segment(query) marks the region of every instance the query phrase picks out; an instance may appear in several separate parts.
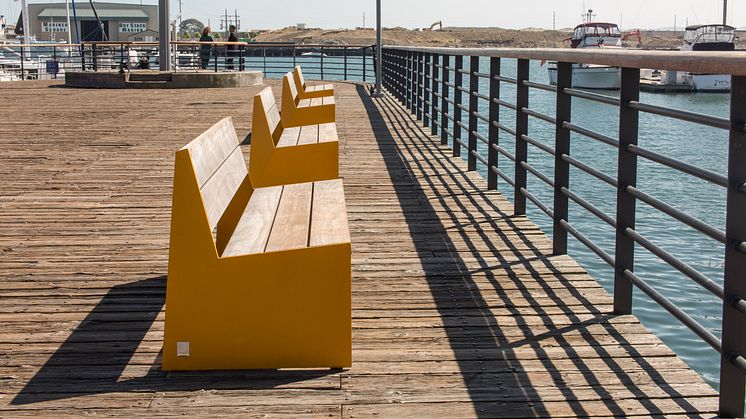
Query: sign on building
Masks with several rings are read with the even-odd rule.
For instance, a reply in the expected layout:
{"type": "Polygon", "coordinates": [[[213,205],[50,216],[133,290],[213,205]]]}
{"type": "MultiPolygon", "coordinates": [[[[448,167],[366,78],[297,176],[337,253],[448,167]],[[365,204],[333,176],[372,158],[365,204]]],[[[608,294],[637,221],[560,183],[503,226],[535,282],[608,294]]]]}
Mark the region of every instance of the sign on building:
{"type": "Polygon", "coordinates": [[[136,33],[141,32],[146,30],[146,23],[138,22],[119,22],[119,31],[122,33],[136,33]]]}

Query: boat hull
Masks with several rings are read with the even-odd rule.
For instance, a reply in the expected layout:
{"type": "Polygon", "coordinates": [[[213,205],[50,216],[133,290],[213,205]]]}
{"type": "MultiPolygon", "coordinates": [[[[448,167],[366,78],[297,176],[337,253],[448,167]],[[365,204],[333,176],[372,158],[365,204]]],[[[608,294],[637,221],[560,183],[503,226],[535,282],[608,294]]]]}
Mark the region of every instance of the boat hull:
{"type": "Polygon", "coordinates": [[[692,74],[691,77],[694,90],[702,92],[729,92],[731,89],[731,75],[699,74],[692,74]]]}
{"type": "MultiPolygon", "coordinates": [[[[621,69],[617,67],[597,66],[584,66],[580,67],[573,67],[572,86],[576,88],[610,90],[618,90],[621,86],[621,69]]],[[[550,84],[557,85],[557,70],[556,65],[550,65],[549,70],[549,74],[550,84]]]]}

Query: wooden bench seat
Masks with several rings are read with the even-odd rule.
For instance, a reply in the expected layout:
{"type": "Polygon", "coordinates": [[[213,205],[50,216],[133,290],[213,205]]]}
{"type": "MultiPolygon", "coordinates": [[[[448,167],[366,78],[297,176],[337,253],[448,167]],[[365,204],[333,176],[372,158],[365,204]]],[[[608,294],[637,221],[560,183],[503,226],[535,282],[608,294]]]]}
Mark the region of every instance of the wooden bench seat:
{"type": "Polygon", "coordinates": [[[285,127],[284,122],[280,115],[272,90],[268,87],[254,98],[252,125],[252,137],[249,170],[253,185],[261,187],[335,179],[339,178],[339,141],[335,123],[308,124],[303,126],[285,127]]]}
{"type": "Polygon", "coordinates": [[[343,186],[340,179],[257,188],[252,184],[231,119],[227,117],[176,153],[171,221],[163,358],[163,370],[249,369],[258,368],[342,368],[351,366],[351,249],[343,186]]]}
{"type": "Polygon", "coordinates": [[[334,88],[332,84],[314,85],[307,85],[300,65],[296,65],[293,72],[293,79],[300,98],[305,99],[318,97],[333,96],[334,94],[334,88]]]}
{"type": "Polygon", "coordinates": [[[292,73],[288,73],[283,77],[282,98],[282,121],[284,126],[288,127],[335,122],[336,114],[336,108],[334,96],[328,96],[308,98],[301,98],[292,77],[292,73]]]}

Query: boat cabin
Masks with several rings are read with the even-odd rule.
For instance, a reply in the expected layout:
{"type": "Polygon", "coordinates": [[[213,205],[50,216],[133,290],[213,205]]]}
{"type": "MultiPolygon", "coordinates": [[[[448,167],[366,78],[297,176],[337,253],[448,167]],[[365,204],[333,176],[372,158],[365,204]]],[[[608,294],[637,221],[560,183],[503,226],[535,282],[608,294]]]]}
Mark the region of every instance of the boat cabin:
{"type": "Polygon", "coordinates": [[[621,32],[617,24],[611,23],[590,22],[581,24],[576,27],[570,40],[572,48],[598,47],[609,46],[616,46],[621,44],[621,32]]]}
{"type": "Polygon", "coordinates": [[[684,38],[684,50],[701,51],[731,51],[735,50],[735,28],[727,25],[717,24],[709,24],[707,25],[697,25],[687,27],[684,38]]]}

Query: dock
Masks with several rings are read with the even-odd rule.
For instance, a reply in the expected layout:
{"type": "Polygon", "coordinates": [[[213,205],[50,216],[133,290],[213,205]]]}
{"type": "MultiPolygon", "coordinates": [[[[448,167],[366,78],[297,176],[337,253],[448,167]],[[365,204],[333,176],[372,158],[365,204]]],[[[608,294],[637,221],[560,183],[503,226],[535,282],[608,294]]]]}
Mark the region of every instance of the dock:
{"type": "MultiPolygon", "coordinates": [[[[494,417],[715,416],[719,395],[632,315],[612,315],[612,297],[572,257],[552,255],[552,242],[529,218],[513,215],[512,204],[498,191],[487,191],[486,181],[457,157],[391,97],[371,99],[366,85],[336,82],[341,175],[344,179],[352,241],[353,367],[347,370],[297,370],[164,373],[160,370],[174,152],[223,117],[231,115],[249,153],[252,97],[261,87],[182,90],[98,90],[61,88],[57,82],[3,82],[0,92],[19,112],[4,120],[0,140],[0,170],[5,181],[0,191],[0,417],[92,415],[134,417],[181,416],[362,417],[494,417]]],[[[266,80],[276,93],[280,91],[277,80],[266,80]]]]}

